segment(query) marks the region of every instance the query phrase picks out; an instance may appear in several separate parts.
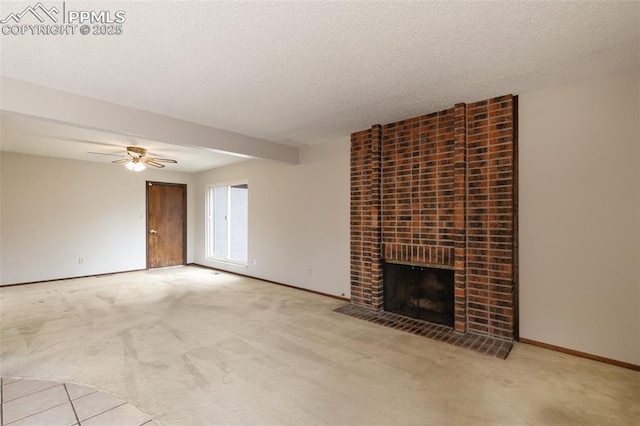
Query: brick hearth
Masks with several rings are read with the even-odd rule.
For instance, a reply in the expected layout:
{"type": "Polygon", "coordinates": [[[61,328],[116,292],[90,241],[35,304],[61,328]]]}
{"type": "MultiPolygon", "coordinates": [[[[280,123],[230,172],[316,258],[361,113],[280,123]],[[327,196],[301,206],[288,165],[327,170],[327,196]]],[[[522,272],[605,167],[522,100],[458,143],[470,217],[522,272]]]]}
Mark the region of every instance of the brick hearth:
{"type": "Polygon", "coordinates": [[[464,333],[457,332],[449,327],[402,316],[391,312],[377,312],[364,307],[352,304],[348,304],[335,309],[335,312],[402,331],[450,344],[500,358],[505,360],[513,345],[510,341],[470,332],[464,333]]]}

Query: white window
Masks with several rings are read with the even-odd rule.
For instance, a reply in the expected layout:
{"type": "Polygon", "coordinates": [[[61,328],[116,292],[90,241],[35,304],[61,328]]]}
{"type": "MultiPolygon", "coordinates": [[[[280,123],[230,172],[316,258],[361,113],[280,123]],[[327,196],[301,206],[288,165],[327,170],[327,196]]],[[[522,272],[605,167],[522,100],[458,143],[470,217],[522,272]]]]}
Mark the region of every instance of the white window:
{"type": "Polygon", "coordinates": [[[248,186],[246,182],[232,185],[210,186],[208,190],[207,258],[214,260],[218,260],[247,265],[248,261],[248,186]]]}

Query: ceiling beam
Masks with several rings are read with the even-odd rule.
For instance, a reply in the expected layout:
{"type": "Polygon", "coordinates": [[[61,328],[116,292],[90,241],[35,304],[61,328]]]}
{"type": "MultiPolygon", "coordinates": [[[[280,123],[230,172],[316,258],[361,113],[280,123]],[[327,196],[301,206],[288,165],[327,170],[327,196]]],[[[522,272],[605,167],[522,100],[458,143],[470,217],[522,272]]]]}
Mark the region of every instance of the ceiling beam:
{"type": "Polygon", "coordinates": [[[177,145],[204,148],[227,154],[277,161],[292,164],[299,164],[299,152],[298,148],[173,118],[159,114],[102,101],[2,76],[0,83],[0,111],[22,114],[81,127],[177,145]]]}

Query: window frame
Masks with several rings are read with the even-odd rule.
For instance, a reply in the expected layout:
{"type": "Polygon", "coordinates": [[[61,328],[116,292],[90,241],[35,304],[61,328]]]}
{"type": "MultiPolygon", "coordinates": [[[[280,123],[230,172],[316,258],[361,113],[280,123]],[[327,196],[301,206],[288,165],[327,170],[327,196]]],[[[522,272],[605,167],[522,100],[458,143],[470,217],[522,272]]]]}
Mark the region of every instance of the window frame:
{"type": "MultiPolygon", "coordinates": [[[[247,261],[244,262],[228,258],[215,257],[215,243],[214,202],[214,198],[213,194],[215,189],[224,187],[228,189],[227,196],[228,198],[227,209],[230,208],[231,187],[241,185],[246,185],[248,192],[249,186],[249,180],[239,180],[227,182],[213,183],[206,185],[206,190],[205,199],[206,203],[205,226],[206,231],[205,238],[205,258],[210,261],[224,263],[236,266],[245,267],[249,267],[249,238],[248,234],[249,224],[249,198],[247,193],[247,261]]],[[[229,254],[230,234],[230,226],[231,220],[227,220],[227,255],[229,254]]],[[[229,216],[229,210],[227,210],[227,216],[229,216]]]]}

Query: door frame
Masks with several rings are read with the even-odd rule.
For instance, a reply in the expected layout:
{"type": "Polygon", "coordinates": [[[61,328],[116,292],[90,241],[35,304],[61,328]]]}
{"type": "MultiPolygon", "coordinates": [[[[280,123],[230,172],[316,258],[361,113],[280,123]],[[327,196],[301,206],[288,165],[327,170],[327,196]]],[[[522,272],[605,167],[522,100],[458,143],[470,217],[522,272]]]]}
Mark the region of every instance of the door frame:
{"type": "Polygon", "coordinates": [[[149,245],[149,237],[150,233],[149,220],[149,187],[155,185],[174,186],[183,188],[183,236],[184,234],[183,243],[183,265],[187,265],[187,184],[165,182],[153,181],[145,181],[145,219],[146,223],[145,227],[146,231],[146,235],[145,240],[146,244],[145,248],[146,256],[146,269],[150,270],[149,245]]]}

